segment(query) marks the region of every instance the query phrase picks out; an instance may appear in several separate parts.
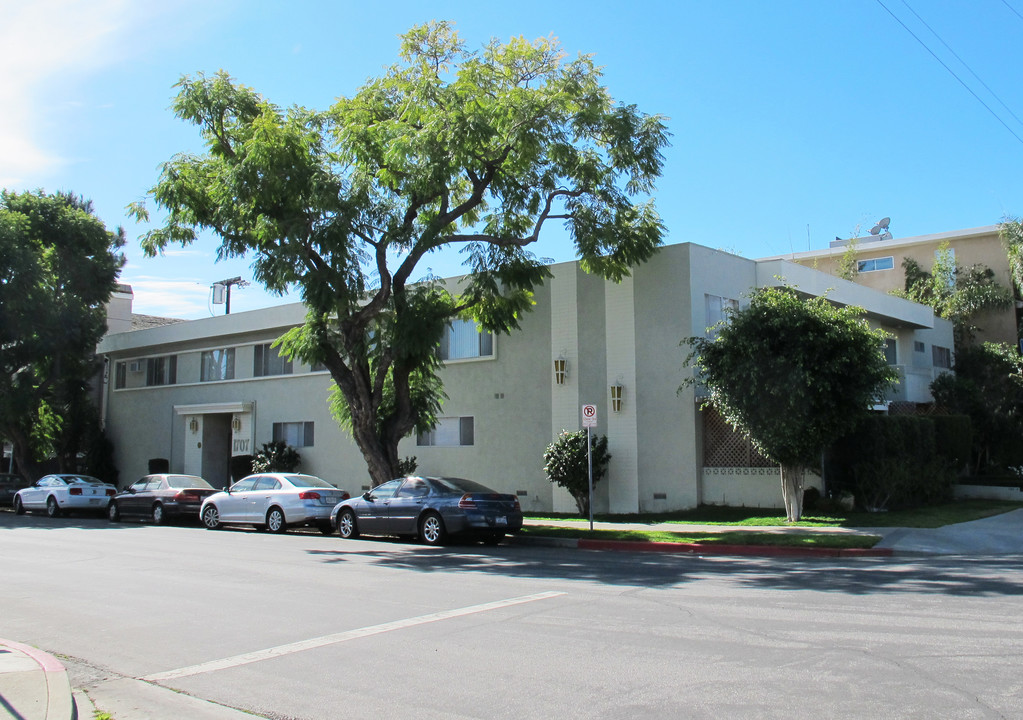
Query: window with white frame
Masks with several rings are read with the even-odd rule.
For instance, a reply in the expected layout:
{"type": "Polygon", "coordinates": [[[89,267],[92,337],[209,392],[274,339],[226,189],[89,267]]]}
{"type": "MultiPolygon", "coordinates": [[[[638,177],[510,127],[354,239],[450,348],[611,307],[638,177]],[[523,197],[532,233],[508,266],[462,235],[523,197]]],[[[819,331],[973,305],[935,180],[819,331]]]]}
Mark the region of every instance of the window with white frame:
{"type": "Polygon", "coordinates": [[[176,355],[153,357],[147,359],[146,363],[146,386],[154,386],[171,385],[176,383],[176,355]]]}
{"type": "Polygon", "coordinates": [[[274,442],[282,442],[294,448],[303,447],[312,447],[314,443],[314,423],[310,421],[304,422],[274,422],[272,428],[272,438],[274,442]]]}
{"type": "Polygon", "coordinates": [[[857,266],[858,272],[862,273],[885,270],[890,270],[894,268],[894,260],[893,256],[868,259],[858,261],[857,266]]]}
{"type": "Polygon", "coordinates": [[[950,369],[952,366],[952,357],[950,348],[942,347],[934,345],[932,348],[932,363],[934,367],[942,369],[950,369]]]}
{"type": "Polygon", "coordinates": [[[705,294],[705,321],[706,333],[709,338],[714,333],[713,328],[723,321],[727,320],[729,310],[734,311],[738,310],[739,305],[737,300],[725,297],[708,294],[705,294]]]}
{"type": "Polygon", "coordinates": [[[474,445],[474,419],[471,415],[462,417],[446,417],[440,418],[436,427],[432,430],[418,435],[417,440],[417,446],[442,446],[453,447],[474,445]]]}
{"type": "Polygon", "coordinates": [[[488,331],[481,331],[473,320],[453,320],[445,329],[440,348],[440,359],[445,360],[451,360],[486,357],[493,357],[493,335],[488,331]]]}
{"type": "Polygon", "coordinates": [[[292,361],[283,357],[279,354],[278,349],[268,343],[255,346],[254,351],[253,373],[254,377],[261,377],[277,375],[292,375],[293,367],[292,361]]]}
{"type": "Polygon", "coordinates": [[[224,348],[215,350],[205,351],[201,353],[201,365],[200,382],[211,382],[235,379],[235,348],[224,348]]]}

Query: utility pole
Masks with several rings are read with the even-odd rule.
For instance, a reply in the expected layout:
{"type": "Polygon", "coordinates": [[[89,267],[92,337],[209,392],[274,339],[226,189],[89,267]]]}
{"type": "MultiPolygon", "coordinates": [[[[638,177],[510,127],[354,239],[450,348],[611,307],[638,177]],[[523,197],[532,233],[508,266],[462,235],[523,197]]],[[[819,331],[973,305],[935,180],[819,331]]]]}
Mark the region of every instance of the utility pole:
{"type": "Polygon", "coordinates": [[[212,287],[213,291],[213,304],[224,304],[226,295],[226,301],[225,314],[230,314],[231,302],[231,286],[236,285],[241,288],[249,285],[249,283],[240,277],[234,277],[216,282],[212,287]]]}

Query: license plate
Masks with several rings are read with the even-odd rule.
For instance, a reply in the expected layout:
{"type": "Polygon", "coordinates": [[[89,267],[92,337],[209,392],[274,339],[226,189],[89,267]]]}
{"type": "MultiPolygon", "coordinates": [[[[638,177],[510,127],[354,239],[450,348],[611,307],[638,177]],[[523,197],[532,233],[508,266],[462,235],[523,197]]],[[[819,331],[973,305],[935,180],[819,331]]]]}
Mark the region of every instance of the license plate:
{"type": "Polygon", "coordinates": [[[494,525],[508,525],[506,516],[497,516],[494,520],[494,525]]]}
{"type": "Polygon", "coordinates": [[[95,505],[95,504],[99,504],[100,500],[99,498],[91,498],[88,503],[95,505]]]}

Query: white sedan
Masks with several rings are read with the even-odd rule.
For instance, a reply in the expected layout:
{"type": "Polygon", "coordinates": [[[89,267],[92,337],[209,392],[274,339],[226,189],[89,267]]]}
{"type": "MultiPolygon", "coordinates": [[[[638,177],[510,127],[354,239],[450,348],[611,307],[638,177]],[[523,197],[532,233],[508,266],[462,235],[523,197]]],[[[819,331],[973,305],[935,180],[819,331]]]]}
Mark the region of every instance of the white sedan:
{"type": "Polygon", "coordinates": [[[330,516],[334,505],[349,497],[348,493],[318,477],[295,473],[260,473],[243,478],[226,490],[207,497],[200,508],[200,518],[207,529],[217,529],[228,524],[249,525],[276,533],[285,532],[289,525],[316,525],[325,535],[331,532],[330,516]]]}
{"type": "Polygon", "coordinates": [[[116,493],[116,488],[91,476],[74,474],[51,474],[43,477],[30,487],[19,490],[14,496],[14,507],[17,515],[32,510],[45,510],[49,517],[58,517],[64,512],[89,510],[97,512],[105,512],[111,499],[116,493]]]}

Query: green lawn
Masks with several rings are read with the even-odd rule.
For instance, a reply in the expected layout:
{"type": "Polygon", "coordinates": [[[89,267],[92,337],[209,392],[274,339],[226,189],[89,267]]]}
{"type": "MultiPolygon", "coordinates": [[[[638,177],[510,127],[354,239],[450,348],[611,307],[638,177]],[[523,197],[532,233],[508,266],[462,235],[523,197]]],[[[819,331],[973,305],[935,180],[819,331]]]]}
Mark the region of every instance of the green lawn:
{"type": "Polygon", "coordinates": [[[632,530],[589,530],[587,526],[572,528],[549,526],[524,526],[519,534],[527,536],[602,540],[648,542],[659,542],[710,545],[747,545],[826,548],[837,549],[873,547],[880,539],[879,535],[845,535],[833,533],[783,533],[728,531],[720,532],[683,532],[632,530]]]}
{"type": "MultiPolygon", "coordinates": [[[[979,519],[1023,508],[1023,503],[992,500],[962,500],[945,504],[921,508],[877,513],[857,512],[838,514],[817,515],[810,511],[794,526],[805,527],[902,527],[931,528],[979,519]]],[[[610,514],[594,515],[595,522],[663,523],[734,526],[789,526],[785,519],[784,511],[777,509],[743,508],[713,506],[702,506],[695,509],[671,513],[614,515],[610,514]]],[[[576,515],[560,514],[526,515],[535,519],[575,520],[584,523],[589,521],[576,515]]]]}
{"type": "Polygon", "coordinates": [[[579,522],[579,527],[525,526],[521,533],[534,536],[687,543],[795,546],[830,548],[870,548],[881,538],[873,535],[852,536],[832,533],[800,533],[742,532],[742,527],[835,527],[858,528],[893,527],[934,528],[983,518],[1022,508],[1023,503],[985,500],[964,500],[925,508],[877,513],[855,512],[840,514],[817,515],[810,512],[799,522],[791,525],[786,522],[783,510],[705,506],[692,510],[661,514],[625,515],[595,515],[595,521],[637,524],[678,524],[678,530],[589,530],[588,521],[577,516],[560,514],[528,515],[531,519],[571,520],[579,522]],[[718,532],[687,532],[684,525],[710,525],[737,528],[718,532]]]}

